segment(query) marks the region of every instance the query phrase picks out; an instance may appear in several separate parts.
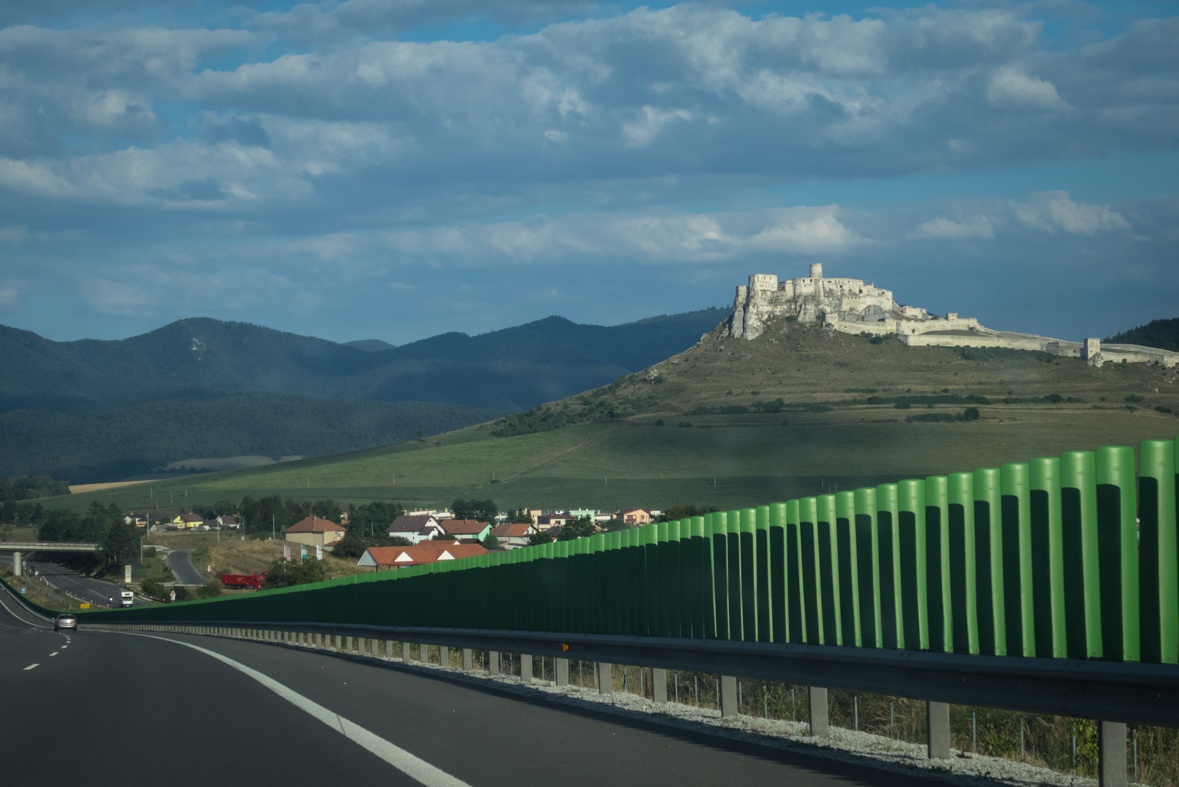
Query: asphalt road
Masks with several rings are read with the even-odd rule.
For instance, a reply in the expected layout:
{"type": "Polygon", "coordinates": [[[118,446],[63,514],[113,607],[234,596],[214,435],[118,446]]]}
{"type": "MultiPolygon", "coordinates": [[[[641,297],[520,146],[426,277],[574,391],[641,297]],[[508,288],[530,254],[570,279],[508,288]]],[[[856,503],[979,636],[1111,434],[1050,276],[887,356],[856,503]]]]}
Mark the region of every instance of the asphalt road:
{"type": "MultiPolygon", "coordinates": [[[[117,598],[122,588],[116,584],[83,576],[72,570],[53,563],[23,560],[24,571],[31,574],[34,570],[40,572],[52,586],[84,601],[108,606],[110,597],[117,598]]],[[[11,565],[12,555],[0,556],[0,560],[11,565]]],[[[137,597],[134,602],[134,606],[147,606],[148,604],[137,597]]]]}
{"type": "Polygon", "coordinates": [[[173,550],[165,557],[165,563],[181,585],[202,586],[208,582],[195,568],[191,561],[192,549],[188,550],[173,550]]]}
{"type": "Polygon", "coordinates": [[[16,784],[61,785],[151,784],[163,779],[170,785],[340,783],[487,787],[533,785],[675,785],[779,784],[821,787],[912,784],[912,777],[667,728],[585,709],[543,702],[383,663],[370,663],[282,646],[181,635],[139,635],[82,630],[74,634],[56,634],[32,618],[9,593],[0,591],[0,686],[7,709],[0,782],[16,784]]]}

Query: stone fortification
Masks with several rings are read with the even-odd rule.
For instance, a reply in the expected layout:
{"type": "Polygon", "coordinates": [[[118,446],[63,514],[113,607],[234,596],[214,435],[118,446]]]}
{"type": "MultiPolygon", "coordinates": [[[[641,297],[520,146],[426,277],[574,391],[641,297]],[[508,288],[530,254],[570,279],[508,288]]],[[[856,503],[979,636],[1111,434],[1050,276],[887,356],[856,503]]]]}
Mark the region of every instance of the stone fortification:
{"type": "Polygon", "coordinates": [[[726,325],[728,336],[753,340],[763,333],[771,319],[779,317],[792,318],[803,323],[820,323],[831,329],[853,334],[896,335],[899,340],[911,346],[995,347],[1046,352],[1058,356],[1084,358],[1097,367],[1107,362],[1156,363],[1169,367],[1179,365],[1179,353],[1132,345],[1102,345],[1098,339],[1075,342],[1027,334],[993,330],[981,325],[976,318],[963,318],[952,312],[943,317],[928,313],[925,309],[897,304],[892,292],[857,279],[824,279],[821,264],[810,264],[810,276],[779,282],[777,275],[755,274],[750,276],[748,286],[737,286],[732,315],[726,325]]]}

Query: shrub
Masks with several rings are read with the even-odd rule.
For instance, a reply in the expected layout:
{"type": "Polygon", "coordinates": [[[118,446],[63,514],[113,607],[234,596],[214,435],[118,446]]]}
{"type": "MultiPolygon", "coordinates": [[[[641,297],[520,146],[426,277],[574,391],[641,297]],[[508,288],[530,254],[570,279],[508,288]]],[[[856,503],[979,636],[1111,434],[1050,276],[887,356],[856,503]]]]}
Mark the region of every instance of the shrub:
{"type": "Polygon", "coordinates": [[[965,408],[963,415],[963,420],[968,421],[972,421],[979,420],[980,416],[980,410],[976,407],[965,408]]]}
{"type": "Polygon", "coordinates": [[[657,419],[659,420],[656,420],[654,425],[658,427],[662,427],[665,426],[665,422],[661,419],[657,419]]]}
{"type": "Polygon", "coordinates": [[[196,590],[196,597],[202,599],[213,598],[221,596],[223,587],[219,580],[213,580],[196,590]]]}
{"type": "Polygon", "coordinates": [[[157,599],[164,599],[167,595],[167,589],[158,580],[149,577],[141,582],[141,592],[145,595],[157,599]]]}

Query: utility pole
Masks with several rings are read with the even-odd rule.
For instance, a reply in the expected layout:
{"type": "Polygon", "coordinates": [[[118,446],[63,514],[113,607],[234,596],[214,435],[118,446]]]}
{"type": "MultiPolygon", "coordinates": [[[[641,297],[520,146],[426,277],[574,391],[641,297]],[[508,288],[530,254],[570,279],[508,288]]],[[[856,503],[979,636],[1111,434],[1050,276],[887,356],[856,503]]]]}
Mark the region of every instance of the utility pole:
{"type": "Polygon", "coordinates": [[[272,511],[272,537],[271,541],[275,539],[275,515],[272,511]]]}

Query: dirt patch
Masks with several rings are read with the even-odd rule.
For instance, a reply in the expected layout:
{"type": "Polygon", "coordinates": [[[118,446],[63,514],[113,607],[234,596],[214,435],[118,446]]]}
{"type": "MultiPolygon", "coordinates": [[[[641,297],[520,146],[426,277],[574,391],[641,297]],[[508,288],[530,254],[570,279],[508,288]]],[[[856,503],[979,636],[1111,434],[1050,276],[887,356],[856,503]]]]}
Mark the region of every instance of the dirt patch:
{"type": "Polygon", "coordinates": [[[120,488],[149,482],[145,480],[139,481],[130,481],[75,485],[69,486],[70,494],[78,494],[120,488]]]}

